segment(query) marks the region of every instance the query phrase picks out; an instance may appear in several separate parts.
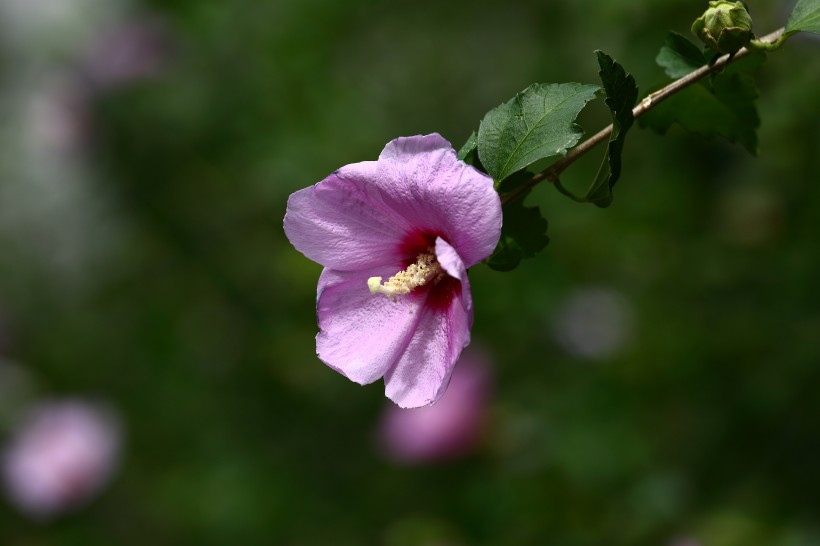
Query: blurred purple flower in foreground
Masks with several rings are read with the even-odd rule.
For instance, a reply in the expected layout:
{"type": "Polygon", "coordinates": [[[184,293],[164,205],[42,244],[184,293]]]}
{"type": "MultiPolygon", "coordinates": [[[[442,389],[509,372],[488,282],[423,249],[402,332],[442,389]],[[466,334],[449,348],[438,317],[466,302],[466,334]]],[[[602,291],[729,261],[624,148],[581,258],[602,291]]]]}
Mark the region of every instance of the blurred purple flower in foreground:
{"type": "Polygon", "coordinates": [[[388,407],[382,418],[379,431],[379,443],[387,457],[399,463],[416,463],[455,458],[468,454],[476,445],[486,421],[486,412],[489,399],[490,379],[485,354],[475,349],[467,349],[462,355],[454,372],[447,392],[435,405],[421,408],[401,409],[395,406],[388,407]]]}
{"type": "Polygon", "coordinates": [[[469,344],[474,313],[466,269],[489,256],[499,239],[502,216],[500,200],[489,177],[457,159],[452,146],[438,134],[395,139],[386,145],[378,160],[347,165],[317,184],[290,195],[283,227],[290,241],[302,254],[324,266],[318,285],[317,315],[320,331],[317,337],[317,352],[321,360],[356,383],[369,384],[384,376],[387,396],[403,408],[429,405],[442,397],[461,350],[469,344]]]}
{"type": "Polygon", "coordinates": [[[99,407],[78,401],[63,401],[38,406],[20,423],[16,433],[3,453],[2,466],[4,480],[9,498],[22,511],[35,518],[47,518],[88,501],[106,485],[117,462],[121,439],[118,424],[111,414],[99,407]]]}

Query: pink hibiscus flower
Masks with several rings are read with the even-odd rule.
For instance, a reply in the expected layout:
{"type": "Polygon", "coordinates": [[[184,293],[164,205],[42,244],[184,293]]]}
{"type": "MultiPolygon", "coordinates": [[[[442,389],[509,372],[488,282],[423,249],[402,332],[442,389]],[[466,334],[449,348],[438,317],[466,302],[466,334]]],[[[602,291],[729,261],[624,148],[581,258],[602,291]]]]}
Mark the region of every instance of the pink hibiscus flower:
{"type": "Polygon", "coordinates": [[[317,288],[317,313],[318,317],[317,354],[322,361],[355,382],[367,385],[384,376],[387,396],[401,407],[418,407],[431,404],[443,395],[460,352],[469,344],[474,311],[466,269],[488,257],[499,240],[502,218],[501,204],[490,177],[458,160],[452,146],[438,134],[401,138],[388,143],[378,160],[347,165],[317,184],[290,195],[284,222],[285,232],[292,244],[306,256],[324,266],[317,288]]]}

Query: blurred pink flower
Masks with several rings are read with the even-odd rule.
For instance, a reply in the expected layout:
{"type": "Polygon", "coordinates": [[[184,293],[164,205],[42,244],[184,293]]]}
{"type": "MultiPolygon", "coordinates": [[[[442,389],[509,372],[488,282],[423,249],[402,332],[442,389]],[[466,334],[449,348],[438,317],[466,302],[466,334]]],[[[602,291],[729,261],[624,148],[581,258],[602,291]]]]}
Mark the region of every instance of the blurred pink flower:
{"type": "Polygon", "coordinates": [[[572,292],[556,310],[553,317],[552,329],[555,340],[567,353],[578,358],[603,360],[612,357],[622,350],[631,338],[633,331],[633,311],[630,302],[620,293],[609,288],[593,287],[585,287],[572,292]]]}
{"type": "Polygon", "coordinates": [[[2,468],[7,493],[11,501],[23,512],[34,518],[45,519],[68,509],[81,505],[97,494],[108,481],[118,461],[121,438],[118,422],[106,409],[80,401],[62,401],[37,405],[19,424],[18,429],[3,453],[2,468]]]}
{"type": "Polygon", "coordinates": [[[460,352],[469,344],[474,311],[466,269],[489,256],[499,240],[502,216],[500,200],[490,177],[458,160],[452,146],[438,134],[395,139],[387,144],[378,160],[347,165],[314,186],[296,192],[289,197],[284,227],[288,239],[302,254],[326,267],[319,278],[317,310],[320,331],[317,337],[317,354],[327,365],[359,384],[369,384],[384,376],[386,395],[401,407],[417,407],[432,404],[443,395],[460,352]]]}
{"type": "Polygon", "coordinates": [[[457,458],[466,455],[475,448],[486,422],[490,388],[490,378],[486,355],[478,350],[470,348],[464,351],[453,373],[448,390],[436,404],[426,407],[410,409],[402,409],[392,405],[386,408],[378,432],[380,446],[387,457],[399,463],[419,463],[457,458]]]}
{"type": "Polygon", "coordinates": [[[84,69],[94,83],[103,88],[110,88],[157,76],[166,66],[172,48],[170,31],[161,21],[153,19],[137,19],[110,27],[93,42],[84,60],[84,69]]]}
{"type": "Polygon", "coordinates": [[[42,88],[31,94],[25,120],[29,146],[39,155],[44,155],[49,161],[62,160],[61,164],[76,157],[78,153],[85,151],[91,139],[92,123],[87,90],[81,82],[74,77],[63,73],[54,73],[42,88]]]}

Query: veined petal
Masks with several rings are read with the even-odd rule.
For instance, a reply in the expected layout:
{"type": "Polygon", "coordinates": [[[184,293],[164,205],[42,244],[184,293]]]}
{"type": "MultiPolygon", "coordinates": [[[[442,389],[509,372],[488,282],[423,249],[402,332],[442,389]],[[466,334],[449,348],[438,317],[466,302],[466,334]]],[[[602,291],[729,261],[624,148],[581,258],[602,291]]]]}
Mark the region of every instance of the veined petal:
{"type": "Polygon", "coordinates": [[[498,242],[502,220],[501,204],[491,178],[457,159],[455,151],[449,143],[438,134],[397,138],[386,145],[378,160],[378,183],[383,192],[383,203],[402,216],[417,230],[442,235],[454,247],[467,267],[474,265],[490,255],[498,242]]]}
{"type": "MultiPolygon", "coordinates": [[[[437,237],[435,244],[435,251],[437,260],[444,271],[461,282],[461,302],[464,307],[465,311],[472,311],[472,300],[469,282],[465,265],[455,249],[440,237],[437,237]]],[[[472,321],[469,325],[472,326],[472,321]]]]}
{"type": "Polygon", "coordinates": [[[465,455],[476,447],[487,417],[486,413],[491,385],[488,359],[486,354],[471,347],[464,351],[455,367],[445,394],[434,405],[409,411],[390,404],[383,415],[379,436],[386,455],[395,462],[410,464],[450,459],[465,455]]]}
{"type": "Polygon", "coordinates": [[[446,389],[456,362],[462,351],[470,343],[470,328],[473,318],[472,310],[467,310],[461,293],[457,293],[447,307],[443,309],[427,305],[422,308],[422,314],[409,344],[396,365],[385,374],[385,395],[402,408],[414,408],[432,404],[442,396],[446,389]]]}
{"type": "MultiPolygon", "coordinates": [[[[420,317],[423,299],[415,297],[402,297],[393,299],[379,295],[371,295],[367,285],[368,272],[346,272],[330,270],[326,268],[320,277],[318,287],[317,314],[320,331],[317,337],[317,353],[320,359],[329,366],[357,383],[368,384],[380,378],[399,360],[412,336],[420,317]]],[[[372,274],[388,276],[396,271],[395,267],[388,266],[373,270],[372,274]]]]}
{"type": "Polygon", "coordinates": [[[383,203],[379,169],[376,162],[362,162],[343,167],[317,184],[294,193],[289,197],[284,222],[284,230],[291,243],[308,258],[328,268],[343,271],[357,270],[386,264],[406,258],[400,255],[400,246],[405,234],[413,229],[405,219],[383,203]]]}

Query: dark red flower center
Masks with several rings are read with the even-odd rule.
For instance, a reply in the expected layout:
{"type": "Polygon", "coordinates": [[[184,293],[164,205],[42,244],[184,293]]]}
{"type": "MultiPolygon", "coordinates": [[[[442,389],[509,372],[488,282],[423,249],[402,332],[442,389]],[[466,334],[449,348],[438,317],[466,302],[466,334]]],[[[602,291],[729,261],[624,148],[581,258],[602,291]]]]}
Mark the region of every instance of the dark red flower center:
{"type": "MultiPolygon", "coordinates": [[[[426,298],[425,304],[437,311],[443,311],[447,309],[455,296],[461,289],[461,281],[445,273],[437,280],[414,289],[412,295],[426,298]]],[[[408,234],[401,245],[401,252],[405,259],[405,268],[416,262],[419,256],[435,248],[435,242],[438,237],[447,240],[442,234],[437,232],[415,231],[408,234]]]]}

